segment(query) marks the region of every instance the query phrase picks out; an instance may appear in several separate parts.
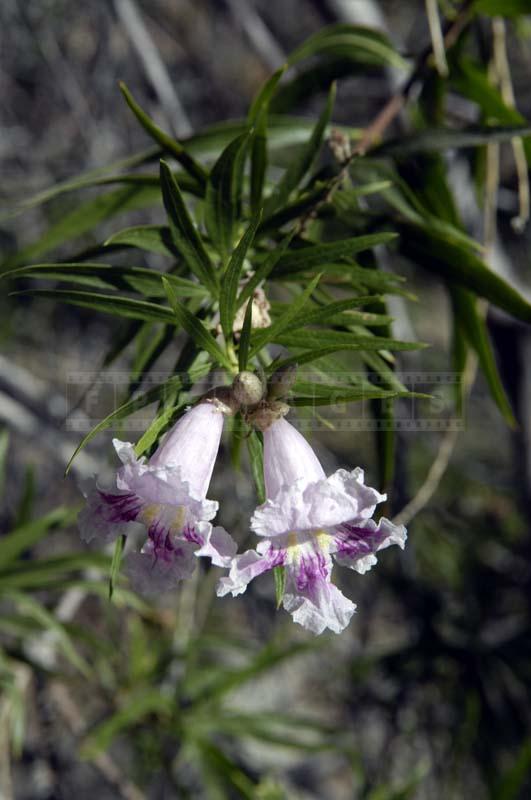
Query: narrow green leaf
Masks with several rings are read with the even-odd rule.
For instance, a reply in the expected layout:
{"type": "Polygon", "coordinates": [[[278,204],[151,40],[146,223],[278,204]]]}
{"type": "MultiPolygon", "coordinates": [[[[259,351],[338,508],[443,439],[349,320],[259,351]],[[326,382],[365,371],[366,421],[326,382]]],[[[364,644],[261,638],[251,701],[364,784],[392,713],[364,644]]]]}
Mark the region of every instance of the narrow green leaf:
{"type": "Polygon", "coordinates": [[[335,24],[323,28],[317,33],[310,37],[288,57],[288,64],[293,65],[304,59],[319,55],[349,57],[361,63],[391,66],[401,69],[407,68],[407,63],[399,54],[392,45],[388,37],[369,28],[348,24],[335,24]]]}
{"type": "Polygon", "coordinates": [[[50,201],[62,194],[106,183],[119,182],[127,176],[114,175],[110,176],[106,174],[118,170],[134,168],[158,159],[160,155],[160,148],[151,148],[142,152],[86,172],[72,179],[57,183],[48,189],[41,191],[20,203],[13,209],[0,213],[0,221],[13,217],[32,208],[50,201]]]}
{"type": "Polygon", "coordinates": [[[530,0],[476,0],[474,4],[474,9],[477,13],[492,16],[511,17],[531,14],[531,5],[530,0]]]}
{"type": "Polygon", "coordinates": [[[414,393],[410,392],[400,393],[393,390],[387,390],[376,388],[372,390],[365,389],[361,390],[354,390],[334,393],[328,396],[323,395],[307,396],[295,396],[290,399],[290,405],[300,407],[307,407],[333,405],[377,399],[389,399],[394,397],[398,397],[430,399],[431,395],[420,393],[414,393]]]}
{"type": "Polygon", "coordinates": [[[72,290],[52,290],[36,289],[19,291],[11,293],[12,296],[32,295],[36,297],[51,298],[74,305],[122,317],[157,322],[161,322],[176,325],[175,317],[169,308],[152,303],[122,296],[118,294],[114,295],[109,295],[101,293],[72,290]]]}
{"type": "Polygon", "coordinates": [[[247,367],[252,329],[252,315],[253,305],[252,300],[248,300],[246,309],[239,343],[238,356],[239,371],[244,371],[247,367]]]}
{"type": "Polygon", "coordinates": [[[207,174],[205,169],[188,154],[182,145],[159,128],[135,101],[125,83],[119,82],[120,89],[129,107],[133,112],[144,129],[160,146],[165,151],[171,154],[183,167],[187,172],[197,180],[200,185],[205,185],[207,174]]]}
{"type": "Polygon", "coordinates": [[[453,308],[461,329],[470,345],[476,352],[483,371],[487,379],[492,396],[508,424],[513,428],[518,427],[515,418],[500,377],[486,328],[485,322],[481,317],[477,308],[477,300],[472,293],[454,286],[450,291],[453,308]]]}
{"type": "Polygon", "coordinates": [[[248,121],[250,125],[254,125],[263,109],[267,107],[276,89],[279,82],[288,67],[284,65],[276,70],[273,74],[263,85],[251,105],[248,115],[248,121]]]}
{"type": "MultiPolygon", "coordinates": [[[[492,83],[486,71],[481,68],[472,61],[462,57],[452,70],[450,76],[450,80],[452,87],[472,101],[478,104],[486,118],[510,126],[529,126],[528,122],[517,110],[506,105],[500,92],[492,83]]],[[[523,139],[523,145],[528,163],[531,163],[531,140],[523,139]]]]}
{"type": "Polygon", "coordinates": [[[10,592],[14,589],[27,589],[55,585],[61,580],[65,581],[65,574],[92,568],[107,572],[110,565],[108,557],[98,553],[85,552],[72,555],[62,556],[34,561],[18,561],[9,565],[0,571],[0,592],[10,592]]]}
{"type": "Polygon", "coordinates": [[[128,693],[121,708],[91,731],[81,745],[81,753],[84,758],[95,758],[99,753],[107,752],[112,742],[122,731],[130,729],[135,726],[146,717],[152,714],[167,716],[172,712],[172,698],[158,688],[154,689],[142,688],[128,693]]]}
{"type": "Polygon", "coordinates": [[[90,678],[93,676],[93,669],[89,664],[80,654],[63,624],[36,599],[25,593],[14,591],[10,591],[10,597],[26,615],[35,619],[45,630],[53,633],[65,656],[75,668],[79,670],[85,677],[90,678]]]}
{"type": "Polygon", "coordinates": [[[124,229],[110,236],[105,242],[105,246],[126,245],[150,252],[165,255],[172,257],[179,256],[179,252],[173,242],[169,226],[151,225],[143,225],[124,229]]]}
{"type": "Polygon", "coordinates": [[[330,325],[384,325],[392,322],[392,317],[363,311],[351,311],[357,306],[375,302],[379,299],[377,295],[354,297],[329,303],[321,307],[310,310],[305,310],[295,318],[286,330],[290,331],[304,326],[329,324],[330,325]]]}
{"type": "Polygon", "coordinates": [[[213,359],[223,367],[232,372],[233,366],[228,356],[202,322],[193,315],[188,310],[179,300],[170,282],[164,276],[162,279],[167,295],[169,301],[178,323],[186,331],[199,347],[203,349],[210,354],[213,359]]]}
{"type": "Polygon", "coordinates": [[[204,297],[208,295],[208,291],[197,283],[170,273],[162,273],[156,270],[146,268],[117,266],[90,262],[75,263],[59,262],[61,263],[40,264],[21,267],[3,274],[0,278],[15,279],[23,277],[40,278],[51,278],[72,283],[88,284],[100,288],[107,288],[111,286],[117,289],[128,291],[135,291],[148,296],[165,296],[160,279],[163,274],[174,287],[180,297],[204,297]]]}
{"type": "Polygon", "coordinates": [[[273,571],[274,575],[275,589],[276,607],[278,610],[281,606],[285,592],[287,576],[287,572],[285,566],[276,566],[273,571]]]}
{"type": "Polygon", "coordinates": [[[279,81],[287,67],[283,66],[273,74],[261,89],[251,106],[248,116],[249,124],[252,128],[250,149],[251,153],[250,189],[251,209],[253,215],[257,214],[261,207],[264,182],[267,168],[267,122],[269,103],[271,98],[275,91],[279,81]]]}
{"type": "Polygon", "coordinates": [[[132,185],[123,187],[97,196],[76,206],[72,211],[63,215],[57,223],[51,225],[37,241],[23,248],[8,262],[8,266],[12,266],[33,260],[56,248],[93,230],[98,224],[126,211],[151,205],[159,201],[159,191],[156,187],[132,185]]]}
{"type": "Polygon", "coordinates": [[[375,350],[379,351],[388,350],[404,351],[421,349],[427,346],[423,343],[415,342],[407,342],[384,337],[368,336],[360,336],[353,333],[331,331],[327,330],[307,330],[303,332],[282,332],[274,337],[274,341],[289,347],[312,348],[325,348],[335,347],[339,350],[375,350]]]}
{"type": "Polygon", "coordinates": [[[401,250],[407,257],[440,276],[444,280],[469,290],[523,321],[531,322],[531,306],[518,291],[496,274],[479,258],[473,253],[446,240],[436,233],[404,225],[400,243],[401,250]]]}
{"type": "Polygon", "coordinates": [[[227,267],[221,287],[219,304],[221,325],[227,342],[232,339],[232,332],[236,308],[236,301],[241,272],[246,255],[253,241],[262,215],[258,214],[251,222],[233,253],[227,267]]]}
{"type": "Polygon", "coordinates": [[[249,133],[245,132],[227,145],[212,168],[207,184],[205,210],[205,225],[212,240],[218,248],[224,263],[232,249],[235,225],[240,213],[244,159],[249,140],[249,133]]]}
{"type": "Polygon", "coordinates": [[[343,258],[350,258],[359,253],[373,248],[378,245],[386,244],[396,239],[399,234],[392,232],[383,232],[379,233],[364,235],[341,240],[302,247],[288,251],[280,259],[275,270],[275,275],[283,275],[294,272],[304,270],[343,258]]]}
{"type": "Polygon", "coordinates": [[[112,600],[118,577],[123,554],[126,539],[126,535],[122,534],[117,538],[113,552],[109,581],[109,600],[112,600]]]}
{"type": "Polygon", "coordinates": [[[471,126],[459,130],[448,128],[428,128],[407,136],[389,140],[379,147],[372,150],[371,155],[401,157],[417,153],[434,151],[439,152],[454,148],[462,148],[475,147],[493,142],[502,142],[509,141],[515,137],[528,138],[531,134],[531,126],[527,125],[501,126],[471,126]]]}
{"type": "Polygon", "coordinates": [[[259,505],[266,501],[266,495],[263,470],[263,443],[261,438],[257,432],[253,430],[246,439],[249,454],[251,469],[256,488],[259,505]]]}
{"type": "Polygon", "coordinates": [[[327,103],[314,128],[307,144],[295,158],[290,163],[280,181],[275,187],[271,195],[265,203],[265,215],[268,216],[287,201],[292,191],[295,190],[304,177],[311,169],[317,157],[322,145],[324,135],[332,113],[335,97],[335,84],[332,84],[328,96],[327,103]]]}
{"type": "Polygon", "coordinates": [[[135,452],[138,458],[147,452],[158,439],[160,434],[166,427],[171,420],[175,417],[179,410],[175,405],[171,405],[157,415],[153,421],[139,439],[135,446],[135,452]]]}
{"type": "Polygon", "coordinates": [[[255,354],[267,343],[277,340],[293,321],[301,312],[315,290],[321,278],[320,274],[312,279],[306,289],[297,296],[283,314],[270,326],[257,332],[252,338],[250,354],[251,356],[255,354]]]}
{"type": "Polygon", "coordinates": [[[192,221],[176,181],[166,162],[160,161],[160,176],[163,199],[169,222],[172,236],[175,246],[186,262],[191,271],[217,296],[218,290],[217,276],[200,236],[192,221]]]}
{"type": "Polygon", "coordinates": [[[74,521],[79,509],[70,509],[63,507],[59,507],[36,520],[24,523],[2,537],[0,551],[0,569],[4,569],[9,564],[47,535],[52,528],[68,526],[74,521]]]}

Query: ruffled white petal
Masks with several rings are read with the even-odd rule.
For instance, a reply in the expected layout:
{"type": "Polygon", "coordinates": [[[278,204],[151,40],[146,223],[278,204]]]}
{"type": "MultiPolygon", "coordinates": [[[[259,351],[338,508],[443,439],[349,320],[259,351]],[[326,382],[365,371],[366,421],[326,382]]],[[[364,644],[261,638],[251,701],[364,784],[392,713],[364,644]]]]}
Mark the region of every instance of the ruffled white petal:
{"type": "Polygon", "coordinates": [[[294,621],[316,635],[321,634],[326,628],[338,634],[342,632],[347,626],[357,606],[346,598],[336,586],[330,582],[321,579],[312,587],[311,591],[306,591],[295,594],[287,592],[283,600],[283,606],[292,616],[294,621]]]}
{"type": "Polygon", "coordinates": [[[264,504],[256,509],[251,520],[251,529],[260,536],[274,536],[294,530],[298,531],[331,527],[354,519],[361,521],[369,519],[374,512],[376,505],[387,498],[370,487],[364,485],[364,475],[362,470],[356,469],[351,472],[339,470],[329,477],[307,485],[304,479],[300,479],[290,486],[282,489],[264,504]]]}
{"type": "Polygon", "coordinates": [[[173,559],[155,558],[149,539],[140,553],[132,553],[127,555],[124,560],[124,572],[129,578],[136,591],[146,595],[155,595],[175,588],[181,580],[189,578],[197,565],[194,556],[194,545],[184,541],[179,541],[173,559]]]}
{"type": "Polygon", "coordinates": [[[134,447],[129,443],[114,439],[113,444],[123,464],[117,474],[116,484],[119,490],[133,492],[142,498],[148,504],[163,504],[189,507],[191,515],[198,519],[209,520],[214,518],[218,509],[218,502],[208,500],[193,493],[187,478],[179,466],[152,464],[143,458],[137,459],[134,452],[134,447]]]}

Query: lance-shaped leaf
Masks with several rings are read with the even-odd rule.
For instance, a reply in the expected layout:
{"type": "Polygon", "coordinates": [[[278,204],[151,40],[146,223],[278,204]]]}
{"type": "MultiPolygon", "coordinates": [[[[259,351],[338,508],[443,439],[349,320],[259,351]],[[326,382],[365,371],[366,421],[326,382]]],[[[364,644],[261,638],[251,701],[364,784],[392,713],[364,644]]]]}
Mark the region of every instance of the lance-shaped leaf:
{"type": "Polygon", "coordinates": [[[475,0],[474,9],[477,13],[492,16],[497,16],[508,17],[525,15],[531,13],[531,8],[529,0],[475,0]]]}
{"type": "Polygon", "coordinates": [[[207,184],[205,210],[205,225],[212,240],[218,248],[223,261],[225,261],[232,249],[235,225],[240,213],[244,162],[249,139],[249,133],[245,132],[227,145],[212,168],[207,184]]]}
{"type": "Polygon", "coordinates": [[[223,367],[231,371],[233,366],[226,352],[222,349],[213,336],[203,323],[190,312],[179,300],[170,282],[164,276],[162,279],[167,296],[178,324],[184,329],[195,342],[198,347],[205,351],[218,363],[223,367]]]}
{"type": "Polygon", "coordinates": [[[335,24],[324,28],[314,35],[310,37],[288,57],[288,64],[293,65],[304,59],[317,55],[324,55],[350,58],[361,63],[395,67],[403,69],[407,67],[407,63],[399,54],[385,35],[366,27],[347,24],[335,24]]]}
{"type": "Polygon", "coordinates": [[[246,369],[248,361],[252,328],[252,300],[249,300],[246,309],[239,343],[238,354],[238,360],[239,370],[242,371],[246,369]]]}
{"type": "MultiPolygon", "coordinates": [[[[393,390],[380,389],[375,387],[373,390],[366,389],[349,389],[334,387],[328,393],[324,393],[312,395],[296,395],[290,399],[290,404],[294,406],[301,407],[323,406],[359,402],[374,399],[386,399],[399,396],[399,394],[393,390]]],[[[408,392],[405,396],[411,396],[408,392]]]]}
{"type": "Polygon", "coordinates": [[[326,105],[315,126],[308,142],[292,160],[285,171],[280,181],[275,187],[271,195],[265,203],[265,215],[269,216],[278,208],[286,203],[292,191],[295,190],[304,177],[311,169],[320,151],[326,129],[331,117],[335,98],[335,84],[332,84],[328,96],[326,105]]]}
{"type": "Polygon", "coordinates": [[[531,126],[527,125],[501,126],[471,126],[459,130],[448,128],[428,128],[408,136],[389,140],[379,147],[374,149],[371,154],[375,156],[405,156],[421,152],[444,151],[453,148],[461,148],[474,147],[495,142],[505,142],[517,137],[526,138],[531,136],[531,126]]]}
{"type": "Polygon", "coordinates": [[[147,321],[160,322],[176,325],[176,319],[170,308],[146,301],[125,297],[119,294],[109,295],[101,293],[75,290],[54,290],[37,289],[33,290],[26,290],[10,293],[14,295],[30,295],[54,299],[74,305],[122,317],[147,321]]]}
{"type": "Polygon", "coordinates": [[[199,233],[195,227],[186,206],[178,185],[169,167],[165,162],[160,161],[160,176],[163,201],[168,217],[173,242],[190,269],[212,292],[216,297],[218,292],[218,282],[214,269],[199,233]]]}
{"type": "Polygon", "coordinates": [[[312,295],[320,280],[321,275],[317,275],[310,283],[302,293],[296,297],[287,309],[272,325],[265,329],[261,330],[253,335],[250,356],[254,355],[266,344],[270,342],[277,341],[280,336],[289,326],[292,321],[297,317],[312,295]]]}
{"type": "Polygon", "coordinates": [[[275,269],[275,275],[284,275],[305,270],[343,258],[350,258],[359,253],[370,249],[378,245],[386,244],[397,238],[398,234],[393,232],[382,232],[380,233],[364,235],[336,241],[311,245],[290,250],[281,257],[275,269]]]}
{"type": "Polygon", "coordinates": [[[473,253],[445,239],[434,232],[412,226],[403,226],[403,235],[400,240],[401,249],[404,254],[430,271],[434,272],[450,284],[456,284],[473,292],[514,316],[526,322],[531,322],[531,304],[514,288],[494,272],[479,258],[473,253]]]}
{"type": "MultiPolygon", "coordinates": [[[[15,269],[3,274],[1,278],[14,279],[23,277],[30,278],[51,278],[63,281],[102,288],[113,287],[117,289],[128,291],[135,291],[148,296],[166,296],[160,281],[162,273],[158,271],[140,267],[127,267],[96,263],[73,263],[61,262],[56,263],[31,265],[15,269]]],[[[171,282],[179,296],[186,297],[204,297],[208,294],[207,290],[198,284],[170,273],[166,273],[167,279],[171,282]]]]}
{"type": "Polygon", "coordinates": [[[227,342],[231,339],[234,319],[237,310],[236,301],[241,272],[246,255],[253,241],[261,218],[261,213],[252,220],[233,253],[227,267],[222,283],[219,304],[221,325],[227,342]]]}
{"type": "Polygon", "coordinates": [[[257,432],[253,430],[246,440],[250,459],[251,470],[255,484],[259,504],[265,503],[266,495],[264,479],[263,464],[263,442],[261,436],[257,432]]]}
{"type": "Polygon", "coordinates": [[[56,223],[51,225],[39,239],[21,250],[12,258],[8,262],[8,266],[12,266],[30,261],[42,256],[56,248],[93,230],[97,225],[121,213],[135,209],[147,207],[159,201],[159,190],[155,186],[131,185],[108,192],[76,206],[73,210],[66,214],[56,223]]]}
{"type": "Polygon", "coordinates": [[[406,342],[385,337],[368,336],[360,336],[352,333],[327,330],[307,330],[303,331],[288,332],[282,331],[275,334],[271,340],[289,347],[297,347],[305,349],[326,348],[334,347],[338,350],[346,349],[359,350],[395,350],[399,351],[421,349],[427,346],[423,343],[415,342],[406,342]]]}
{"type": "Polygon", "coordinates": [[[70,509],[63,507],[58,507],[44,516],[21,525],[2,536],[2,546],[0,550],[0,569],[4,569],[9,564],[47,535],[49,534],[50,530],[57,527],[62,528],[73,523],[78,513],[77,509],[70,509]]]}
{"type": "Polygon", "coordinates": [[[355,307],[377,302],[380,298],[376,295],[361,297],[354,297],[329,303],[323,306],[310,310],[303,310],[292,322],[286,330],[290,331],[304,326],[329,324],[334,325],[362,324],[363,325],[383,325],[391,322],[393,318],[387,315],[373,314],[368,312],[352,311],[355,307]]]}
{"type": "Polygon", "coordinates": [[[487,379],[491,393],[498,407],[508,424],[512,427],[516,427],[516,421],[500,377],[486,327],[485,322],[480,315],[477,306],[477,300],[472,293],[461,288],[453,286],[450,291],[451,301],[458,324],[467,341],[477,354],[482,369],[487,379]]]}
{"type": "Polygon", "coordinates": [[[118,245],[134,247],[145,251],[174,257],[180,255],[178,250],[174,244],[169,226],[153,225],[143,225],[126,228],[110,236],[105,242],[105,246],[114,246],[118,245]]]}
{"type": "Polygon", "coordinates": [[[113,552],[113,554],[109,579],[109,600],[112,600],[116,586],[124,549],[126,539],[126,535],[122,534],[117,538],[113,552]]]}
{"type": "MultiPolygon", "coordinates": [[[[506,105],[501,94],[495,86],[493,86],[487,74],[469,59],[461,58],[451,73],[450,80],[453,87],[466,97],[479,105],[485,117],[494,119],[506,125],[523,126],[527,127],[529,123],[517,110],[506,105]]],[[[531,140],[523,138],[523,145],[528,163],[531,163],[531,140]]]]}
{"type": "Polygon", "coordinates": [[[126,158],[111,163],[105,166],[88,171],[74,178],[55,184],[48,189],[41,191],[17,204],[16,208],[0,213],[0,221],[17,215],[29,209],[48,202],[64,193],[75,191],[108,182],[119,181],[122,175],[108,176],[107,173],[133,168],[154,161],[160,157],[160,148],[150,148],[150,149],[126,158]]]}
{"type": "Polygon", "coordinates": [[[173,156],[194,179],[198,182],[200,186],[204,186],[207,175],[206,170],[188,154],[183,146],[177,141],[159,128],[156,124],[143,110],[134,99],[124,82],[120,82],[119,86],[127,104],[145,130],[160,146],[165,151],[173,156]]]}
{"type": "Polygon", "coordinates": [[[279,81],[287,68],[283,66],[273,74],[261,89],[251,106],[248,116],[249,124],[252,128],[251,139],[251,160],[250,189],[251,209],[253,214],[257,213],[261,206],[264,182],[267,168],[267,122],[269,103],[271,98],[275,91],[279,81]]]}

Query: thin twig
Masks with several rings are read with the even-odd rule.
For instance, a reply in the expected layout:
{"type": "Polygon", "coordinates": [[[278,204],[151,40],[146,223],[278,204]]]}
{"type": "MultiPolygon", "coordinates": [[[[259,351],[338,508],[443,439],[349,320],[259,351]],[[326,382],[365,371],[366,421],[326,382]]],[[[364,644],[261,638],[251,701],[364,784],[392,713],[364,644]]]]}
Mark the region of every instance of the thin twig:
{"type": "MultiPolygon", "coordinates": [[[[435,458],[422,485],[413,498],[393,519],[394,524],[407,525],[429,502],[435,493],[445,473],[457,442],[460,431],[456,429],[449,429],[444,435],[435,458]]],[[[464,397],[468,396],[475,379],[477,371],[477,357],[469,350],[462,380],[462,389],[464,397]]]]}
{"type": "Polygon", "coordinates": [[[448,77],[448,67],[445,50],[444,41],[439,15],[437,0],[425,0],[426,11],[430,33],[432,44],[434,63],[437,71],[441,77],[448,77]]]}
{"type": "MultiPolygon", "coordinates": [[[[516,105],[515,98],[507,52],[505,20],[499,17],[495,17],[492,22],[493,38],[493,58],[501,93],[505,104],[510,108],[515,109],[516,105]]],[[[518,181],[519,209],[519,214],[511,220],[514,229],[518,232],[522,232],[530,218],[530,192],[528,170],[528,166],[523,142],[521,137],[512,137],[511,143],[518,181]]]]}

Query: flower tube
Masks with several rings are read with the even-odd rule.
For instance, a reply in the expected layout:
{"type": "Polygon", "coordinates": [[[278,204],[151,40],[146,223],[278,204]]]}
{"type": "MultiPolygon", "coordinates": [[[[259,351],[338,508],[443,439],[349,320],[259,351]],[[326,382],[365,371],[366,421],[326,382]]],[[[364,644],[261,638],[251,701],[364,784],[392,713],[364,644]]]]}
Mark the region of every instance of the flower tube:
{"type": "Polygon", "coordinates": [[[127,569],[135,584],[143,591],[161,591],[172,587],[178,581],[191,575],[195,565],[194,556],[207,556],[217,566],[228,567],[236,551],[236,545],[225,529],[209,524],[218,511],[218,503],[206,498],[222,434],[224,405],[214,400],[200,403],[187,411],[167,434],[159,447],[149,460],[136,458],[133,445],[114,439],[113,444],[122,464],[117,473],[115,485],[104,489],[94,480],[82,489],[88,504],[77,517],[81,536],[86,542],[96,538],[109,542],[130,531],[132,523],[141,523],[147,531],[147,539],[139,553],[130,554],[127,559],[127,569]]]}
{"type": "Polygon", "coordinates": [[[262,539],[255,550],[250,550],[234,559],[228,577],[221,578],[217,595],[222,596],[230,592],[234,596],[243,593],[252,579],[276,566],[286,567],[286,588],[282,604],[297,623],[317,635],[328,628],[338,634],[347,626],[356,607],[331,581],[333,561],[363,574],[377,562],[376,552],[392,544],[405,545],[406,529],[383,518],[377,523],[372,519],[377,504],[385,500],[386,496],[365,485],[363,469],[348,471],[341,469],[327,477],[316,455],[304,437],[287,420],[279,419],[264,430],[264,473],[267,501],[256,509],[251,520],[251,528],[262,539]]]}

